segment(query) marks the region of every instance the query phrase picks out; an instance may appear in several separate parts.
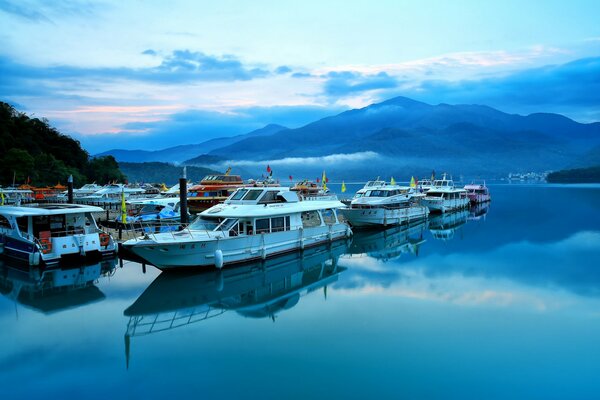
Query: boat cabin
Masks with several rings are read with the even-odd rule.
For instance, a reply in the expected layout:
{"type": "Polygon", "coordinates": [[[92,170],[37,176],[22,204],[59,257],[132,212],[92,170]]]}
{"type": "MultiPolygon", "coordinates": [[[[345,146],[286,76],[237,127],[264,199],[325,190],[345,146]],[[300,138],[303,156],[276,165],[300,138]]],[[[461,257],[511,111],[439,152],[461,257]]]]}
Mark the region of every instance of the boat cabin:
{"type": "Polygon", "coordinates": [[[342,223],[340,213],[339,217],[336,209],[343,205],[338,201],[325,200],[321,201],[300,201],[298,194],[288,188],[276,187],[259,187],[255,188],[245,187],[236,190],[223,204],[215,206],[205,211],[189,226],[190,230],[197,230],[221,232],[228,236],[251,235],[280,232],[342,223]]]}

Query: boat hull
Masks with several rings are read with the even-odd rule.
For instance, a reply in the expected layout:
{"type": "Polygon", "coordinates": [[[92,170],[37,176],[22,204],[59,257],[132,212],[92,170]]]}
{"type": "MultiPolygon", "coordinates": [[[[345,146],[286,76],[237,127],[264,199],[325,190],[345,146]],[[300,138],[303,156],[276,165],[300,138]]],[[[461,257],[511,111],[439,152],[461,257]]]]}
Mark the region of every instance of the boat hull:
{"type": "Polygon", "coordinates": [[[349,223],[354,227],[363,227],[386,226],[401,225],[413,221],[427,218],[429,214],[429,208],[422,206],[413,206],[399,209],[373,208],[352,208],[340,209],[340,211],[349,223]]]}
{"type": "Polygon", "coordinates": [[[490,201],[491,201],[491,195],[487,194],[468,193],[467,195],[471,204],[475,204],[484,203],[490,201]]]}
{"type": "Polygon", "coordinates": [[[455,199],[448,199],[430,198],[430,200],[426,197],[421,200],[422,204],[428,207],[431,212],[439,212],[443,213],[468,207],[471,201],[466,197],[459,198],[455,199]]]}
{"type": "Polygon", "coordinates": [[[189,239],[169,241],[153,240],[151,235],[148,239],[140,240],[132,240],[122,244],[125,248],[161,270],[167,270],[202,267],[210,268],[219,264],[218,259],[222,257],[222,265],[228,265],[262,259],[289,252],[300,250],[308,247],[349,237],[352,233],[349,227],[344,224],[327,225],[302,229],[254,235],[247,235],[216,239],[199,238],[195,240],[192,233],[189,239]]]}

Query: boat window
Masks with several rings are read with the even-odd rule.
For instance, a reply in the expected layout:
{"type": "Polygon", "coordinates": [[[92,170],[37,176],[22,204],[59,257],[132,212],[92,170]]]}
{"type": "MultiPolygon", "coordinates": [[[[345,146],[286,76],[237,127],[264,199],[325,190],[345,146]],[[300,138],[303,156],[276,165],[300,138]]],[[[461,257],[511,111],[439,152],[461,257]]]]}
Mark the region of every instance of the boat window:
{"type": "Polygon", "coordinates": [[[218,225],[218,220],[213,219],[209,219],[201,217],[197,217],[190,225],[189,228],[195,230],[214,230],[218,225]]]}
{"type": "Polygon", "coordinates": [[[325,223],[325,224],[332,225],[330,224],[335,224],[335,217],[334,213],[332,209],[327,209],[322,211],[321,210],[321,214],[325,223]]]}
{"type": "Polygon", "coordinates": [[[26,232],[28,232],[28,217],[22,216],[24,217],[18,217],[17,219],[17,223],[19,231],[23,233],[26,232]]]}
{"type": "Polygon", "coordinates": [[[269,190],[271,191],[266,191],[262,198],[260,199],[259,203],[262,204],[273,203],[277,201],[277,192],[275,191],[269,190]]]}
{"type": "Polygon", "coordinates": [[[239,200],[249,191],[246,189],[241,189],[237,191],[232,195],[231,200],[239,200]]]}
{"type": "Polygon", "coordinates": [[[319,226],[321,225],[321,220],[317,211],[308,211],[301,214],[302,224],[304,228],[319,226]]]}
{"type": "Polygon", "coordinates": [[[256,224],[256,228],[255,230],[257,234],[264,233],[268,233],[270,229],[269,221],[268,217],[264,219],[257,219],[255,223],[256,224]]]}
{"type": "Polygon", "coordinates": [[[237,224],[238,220],[233,218],[226,218],[217,228],[217,230],[225,231],[229,231],[230,230],[237,224]]]}
{"type": "Polygon", "coordinates": [[[277,232],[285,230],[285,228],[284,224],[285,220],[284,217],[274,217],[276,218],[271,218],[271,231],[273,232],[277,232]]]}
{"type": "Polygon", "coordinates": [[[244,196],[243,200],[246,201],[256,200],[260,195],[262,192],[262,190],[251,190],[244,196]]]}
{"type": "Polygon", "coordinates": [[[3,228],[12,228],[12,227],[8,219],[4,216],[1,216],[0,214],[0,227],[3,228]]]}
{"type": "Polygon", "coordinates": [[[285,219],[286,226],[286,230],[290,230],[291,229],[290,222],[290,216],[286,216],[285,219]]]}
{"type": "Polygon", "coordinates": [[[354,199],[356,199],[362,197],[363,197],[364,193],[356,193],[354,197],[354,199]]]}

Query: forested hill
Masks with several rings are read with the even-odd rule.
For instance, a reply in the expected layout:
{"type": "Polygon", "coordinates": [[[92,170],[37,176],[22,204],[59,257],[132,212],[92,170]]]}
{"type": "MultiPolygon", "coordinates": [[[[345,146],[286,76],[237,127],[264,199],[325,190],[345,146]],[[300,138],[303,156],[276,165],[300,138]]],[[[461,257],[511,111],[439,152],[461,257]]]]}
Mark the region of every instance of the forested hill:
{"type": "Polygon", "coordinates": [[[600,183],[600,165],[591,167],[574,169],[563,170],[550,173],[547,177],[547,181],[551,183],[600,183]]]}
{"type": "Polygon", "coordinates": [[[126,179],[113,157],[98,157],[92,159],[86,151],[82,149],[78,141],[60,133],[55,128],[51,127],[46,119],[31,118],[24,113],[19,112],[6,103],[0,101],[0,184],[4,186],[11,184],[14,180],[18,184],[28,181],[35,186],[55,185],[59,182],[65,184],[69,175],[73,175],[76,187],[90,181],[102,184],[112,181],[122,181],[126,179]]]}
{"type": "MultiPolygon", "coordinates": [[[[170,186],[176,184],[182,173],[182,167],[167,163],[159,162],[148,162],[138,163],[120,162],[119,166],[131,182],[143,182],[164,183],[170,186]]],[[[194,182],[198,182],[205,176],[209,174],[214,174],[219,172],[206,168],[201,167],[187,166],[187,175],[188,181],[194,182]]]]}

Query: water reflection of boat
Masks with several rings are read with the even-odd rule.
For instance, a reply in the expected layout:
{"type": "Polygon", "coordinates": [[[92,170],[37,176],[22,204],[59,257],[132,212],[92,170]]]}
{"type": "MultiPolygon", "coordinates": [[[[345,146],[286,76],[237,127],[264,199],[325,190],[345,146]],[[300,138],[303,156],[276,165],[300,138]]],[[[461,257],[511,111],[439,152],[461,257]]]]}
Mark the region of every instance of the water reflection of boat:
{"type": "Polygon", "coordinates": [[[418,255],[419,247],[424,243],[423,234],[427,226],[426,220],[407,225],[397,226],[384,230],[364,230],[355,232],[348,253],[350,257],[365,255],[384,261],[395,259],[399,257],[403,254],[413,254],[418,255]]]}
{"type": "Polygon", "coordinates": [[[450,240],[454,237],[456,231],[466,223],[469,215],[469,210],[464,209],[454,212],[435,216],[429,220],[429,228],[431,233],[434,238],[445,241],[450,240]]]}
{"type": "Polygon", "coordinates": [[[132,305],[124,311],[124,315],[130,318],[125,336],[126,356],[129,361],[130,337],[145,335],[184,326],[220,315],[230,309],[245,317],[274,319],[279,312],[292,308],[299,300],[301,296],[321,288],[326,292],[327,285],[337,281],[339,273],[346,269],[337,265],[338,257],[349,248],[344,240],[304,250],[303,253],[292,253],[263,261],[236,267],[194,273],[160,274],[132,305]]]}
{"type": "Polygon", "coordinates": [[[481,220],[481,219],[485,220],[485,218],[489,210],[490,204],[490,202],[486,202],[482,203],[479,203],[471,206],[469,215],[468,220],[481,220]]]}
{"type": "Polygon", "coordinates": [[[60,311],[65,309],[77,307],[102,300],[106,297],[94,283],[99,277],[112,274],[115,270],[117,258],[113,258],[96,263],[73,268],[45,269],[16,267],[5,263],[0,263],[0,292],[5,296],[23,305],[46,314],[60,311]]]}

